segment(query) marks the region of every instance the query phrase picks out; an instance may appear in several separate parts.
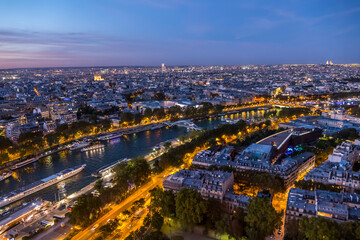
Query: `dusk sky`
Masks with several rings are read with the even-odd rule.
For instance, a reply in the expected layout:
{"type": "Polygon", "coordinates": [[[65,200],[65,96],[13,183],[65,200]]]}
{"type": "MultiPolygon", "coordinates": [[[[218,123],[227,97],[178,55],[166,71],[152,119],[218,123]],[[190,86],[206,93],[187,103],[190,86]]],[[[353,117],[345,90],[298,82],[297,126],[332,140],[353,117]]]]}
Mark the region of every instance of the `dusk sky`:
{"type": "Polygon", "coordinates": [[[76,66],[104,66],[145,65],[158,66],[162,63],[169,65],[221,65],[323,63],[327,60],[331,60],[335,63],[360,63],[360,0],[307,0],[265,1],[251,0],[244,1],[232,0],[102,0],[1,0],[0,5],[0,68],[76,66]]]}

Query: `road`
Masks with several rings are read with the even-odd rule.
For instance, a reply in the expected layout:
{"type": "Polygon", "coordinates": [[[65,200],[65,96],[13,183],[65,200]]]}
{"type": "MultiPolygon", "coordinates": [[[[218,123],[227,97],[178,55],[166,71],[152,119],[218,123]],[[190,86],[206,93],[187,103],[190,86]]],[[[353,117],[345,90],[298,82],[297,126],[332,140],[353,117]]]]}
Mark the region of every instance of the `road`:
{"type": "Polygon", "coordinates": [[[69,219],[67,218],[65,218],[65,219],[58,223],[57,224],[46,231],[43,232],[35,236],[32,240],[40,240],[44,239],[49,240],[53,240],[65,237],[66,234],[70,231],[71,227],[72,226],[68,224],[69,219]],[[66,227],[65,228],[61,227],[61,224],[65,224],[66,227]]]}
{"type": "Polygon", "coordinates": [[[115,205],[111,210],[91,225],[77,234],[71,239],[78,240],[87,240],[91,239],[95,232],[95,231],[91,230],[94,225],[96,225],[99,227],[107,223],[107,219],[113,219],[119,215],[123,211],[131,207],[134,202],[139,199],[146,196],[147,193],[152,189],[157,186],[162,186],[163,178],[169,174],[170,174],[171,170],[167,170],[158,175],[151,178],[151,181],[146,184],[140,188],[130,196],[123,201],[119,204],[115,205]]]}

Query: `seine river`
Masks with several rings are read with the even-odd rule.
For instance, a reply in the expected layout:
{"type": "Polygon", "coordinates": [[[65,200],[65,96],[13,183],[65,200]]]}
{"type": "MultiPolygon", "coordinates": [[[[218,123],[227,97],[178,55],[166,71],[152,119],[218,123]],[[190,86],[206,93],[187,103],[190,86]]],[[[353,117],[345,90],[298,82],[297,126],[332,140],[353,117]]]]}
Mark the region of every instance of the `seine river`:
{"type": "MultiPolygon", "coordinates": [[[[132,158],[148,154],[152,151],[155,146],[165,141],[176,138],[187,133],[186,129],[182,127],[172,127],[170,128],[163,128],[151,131],[141,132],[140,133],[127,135],[109,142],[105,142],[105,148],[91,151],[83,152],[76,150],[72,151],[68,150],[53,154],[42,159],[32,165],[16,170],[12,177],[0,182],[0,196],[41,179],[57,173],[65,169],[82,164],[86,164],[86,168],[78,174],[64,181],[42,190],[22,200],[27,201],[34,198],[39,197],[46,200],[53,201],[60,196],[68,195],[79,190],[96,179],[90,175],[103,166],[124,158],[132,158]]],[[[265,110],[256,110],[237,113],[225,116],[232,119],[246,119],[263,116],[265,110]]],[[[221,117],[216,117],[194,122],[201,128],[212,129],[217,127],[221,123],[221,117]]],[[[21,203],[20,200],[16,205],[21,203]]]]}

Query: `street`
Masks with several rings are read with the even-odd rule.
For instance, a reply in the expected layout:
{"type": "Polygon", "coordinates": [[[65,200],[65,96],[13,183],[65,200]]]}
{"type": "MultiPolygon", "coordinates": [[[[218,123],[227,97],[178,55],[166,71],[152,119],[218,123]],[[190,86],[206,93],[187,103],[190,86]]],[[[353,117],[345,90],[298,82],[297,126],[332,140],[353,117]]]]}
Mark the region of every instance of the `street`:
{"type": "Polygon", "coordinates": [[[130,208],[135,201],[147,195],[149,191],[157,186],[161,186],[164,177],[168,175],[172,170],[167,170],[160,174],[151,178],[150,182],[141,187],[134,193],[119,204],[113,206],[112,210],[111,210],[88,227],[77,234],[72,238],[75,240],[86,240],[91,239],[95,232],[91,230],[95,225],[98,228],[103,225],[106,224],[108,219],[113,219],[117,217],[120,213],[130,208]]]}

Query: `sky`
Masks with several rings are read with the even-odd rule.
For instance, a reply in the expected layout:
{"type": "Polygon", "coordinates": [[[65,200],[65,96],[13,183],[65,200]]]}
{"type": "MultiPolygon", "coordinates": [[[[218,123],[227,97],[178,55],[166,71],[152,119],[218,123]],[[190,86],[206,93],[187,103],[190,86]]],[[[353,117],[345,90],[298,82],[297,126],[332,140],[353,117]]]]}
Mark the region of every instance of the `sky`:
{"type": "Polygon", "coordinates": [[[55,67],[97,66],[159,66],[164,62],[167,66],[184,65],[228,65],[267,64],[296,64],[323,63],[330,60],[336,63],[360,63],[360,0],[246,0],[79,0],[0,0],[0,68],[55,67]]]}

